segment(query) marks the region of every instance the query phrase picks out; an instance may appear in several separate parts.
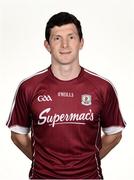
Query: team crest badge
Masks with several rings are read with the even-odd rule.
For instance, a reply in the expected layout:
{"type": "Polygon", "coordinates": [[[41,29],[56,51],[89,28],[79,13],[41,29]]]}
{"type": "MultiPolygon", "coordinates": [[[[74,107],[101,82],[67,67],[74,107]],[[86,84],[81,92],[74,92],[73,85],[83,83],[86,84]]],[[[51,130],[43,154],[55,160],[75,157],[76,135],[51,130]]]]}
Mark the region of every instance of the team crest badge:
{"type": "Polygon", "coordinates": [[[85,105],[86,106],[92,105],[91,104],[91,95],[85,94],[81,96],[81,104],[85,105]]]}

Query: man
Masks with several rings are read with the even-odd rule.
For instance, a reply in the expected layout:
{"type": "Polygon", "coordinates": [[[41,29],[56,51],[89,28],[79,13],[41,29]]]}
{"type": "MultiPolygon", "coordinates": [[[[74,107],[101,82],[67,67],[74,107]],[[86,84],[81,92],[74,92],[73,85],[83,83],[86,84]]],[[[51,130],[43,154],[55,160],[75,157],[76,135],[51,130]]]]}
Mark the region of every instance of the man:
{"type": "Polygon", "coordinates": [[[103,179],[100,160],[110,152],[119,142],[121,138],[123,129],[125,125],[120,112],[117,97],[111,84],[103,78],[81,67],[79,63],[79,52],[82,47],[84,42],[80,23],[78,19],[73,15],[65,12],[61,12],[51,17],[47,24],[46,28],[44,45],[51,55],[51,66],[44,70],[25,80],[20,84],[14,99],[11,112],[7,124],[11,131],[11,137],[16,146],[30,159],[32,160],[32,165],[29,177],[31,179],[43,179],[47,178],[60,179],[103,179]],[[101,131],[105,132],[103,136],[101,136],[101,131]],[[28,135],[31,130],[31,136],[28,135]]]}

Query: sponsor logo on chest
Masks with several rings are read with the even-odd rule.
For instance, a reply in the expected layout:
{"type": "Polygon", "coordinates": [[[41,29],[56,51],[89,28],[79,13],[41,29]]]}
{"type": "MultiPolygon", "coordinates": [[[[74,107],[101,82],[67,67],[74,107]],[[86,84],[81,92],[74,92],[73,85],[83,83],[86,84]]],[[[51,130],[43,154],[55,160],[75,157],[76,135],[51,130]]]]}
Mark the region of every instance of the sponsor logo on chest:
{"type": "Polygon", "coordinates": [[[62,124],[76,124],[74,125],[79,124],[84,125],[87,123],[84,121],[93,121],[94,119],[94,114],[91,109],[87,110],[89,111],[85,113],[69,113],[71,114],[65,113],[67,114],[63,113],[62,114],[54,113],[56,114],[51,114],[52,108],[47,108],[45,109],[39,114],[38,125],[49,124],[49,126],[50,126],[54,127],[55,125],[62,124]]]}

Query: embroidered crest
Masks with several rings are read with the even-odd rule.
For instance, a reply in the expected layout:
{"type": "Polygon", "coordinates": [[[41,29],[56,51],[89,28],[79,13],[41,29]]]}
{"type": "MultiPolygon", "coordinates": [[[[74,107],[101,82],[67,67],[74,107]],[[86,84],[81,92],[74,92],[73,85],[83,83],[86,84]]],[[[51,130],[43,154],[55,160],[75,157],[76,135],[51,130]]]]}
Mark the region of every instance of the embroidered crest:
{"type": "Polygon", "coordinates": [[[81,104],[85,105],[86,106],[92,105],[91,104],[91,95],[85,94],[81,96],[81,104]]]}

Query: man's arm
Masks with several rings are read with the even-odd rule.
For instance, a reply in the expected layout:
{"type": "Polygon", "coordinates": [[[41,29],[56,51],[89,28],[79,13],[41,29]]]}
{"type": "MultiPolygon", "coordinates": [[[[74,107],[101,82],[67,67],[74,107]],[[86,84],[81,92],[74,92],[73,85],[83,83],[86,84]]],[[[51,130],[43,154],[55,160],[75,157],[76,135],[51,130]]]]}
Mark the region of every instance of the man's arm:
{"type": "Polygon", "coordinates": [[[119,143],[122,137],[122,132],[121,132],[114,134],[110,135],[104,134],[102,137],[102,147],[100,151],[100,159],[104,158],[115,146],[119,143]]]}
{"type": "Polygon", "coordinates": [[[32,159],[32,152],[31,143],[31,139],[29,135],[27,134],[20,134],[13,132],[11,132],[11,138],[13,142],[31,161],[32,159]]]}

